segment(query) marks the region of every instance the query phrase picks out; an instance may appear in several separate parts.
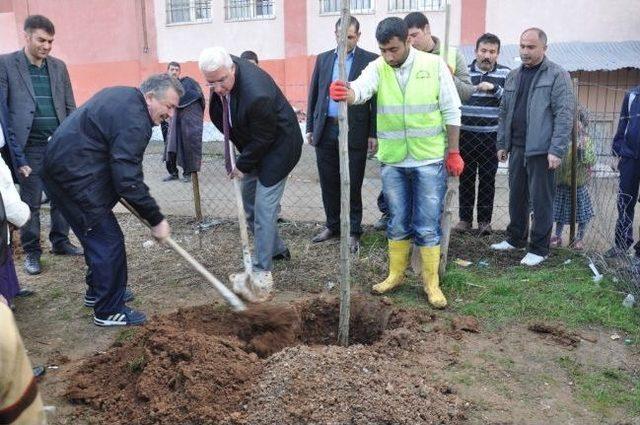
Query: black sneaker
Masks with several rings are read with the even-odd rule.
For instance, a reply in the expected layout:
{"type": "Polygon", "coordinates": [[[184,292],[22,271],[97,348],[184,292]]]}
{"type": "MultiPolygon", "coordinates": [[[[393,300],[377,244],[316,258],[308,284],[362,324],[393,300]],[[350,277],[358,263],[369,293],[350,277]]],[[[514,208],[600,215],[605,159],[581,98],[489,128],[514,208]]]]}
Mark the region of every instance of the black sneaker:
{"type": "Polygon", "coordinates": [[[52,248],[51,253],[58,255],[79,256],[83,255],[83,250],[80,248],[74,245],[70,242],[65,242],[57,246],[52,248]]]}
{"type": "Polygon", "coordinates": [[[35,275],[40,274],[42,270],[40,262],[40,256],[36,253],[27,253],[24,263],[24,268],[26,273],[30,275],[35,275]]]}
{"type": "Polygon", "coordinates": [[[171,175],[164,177],[162,180],[162,182],[166,182],[175,180],[179,180],[179,176],[177,175],[171,175]]]}
{"type": "MultiPolygon", "coordinates": [[[[93,308],[94,307],[98,297],[85,294],[84,301],[84,306],[89,308],[93,308]]],[[[125,289],[124,298],[124,302],[126,303],[134,300],[134,295],[132,291],[128,288],[125,289]]]]}
{"type": "Polygon", "coordinates": [[[101,327],[120,326],[130,326],[141,325],[146,322],[146,316],[144,313],[137,311],[125,306],[121,312],[108,315],[100,315],[94,314],[94,324],[101,327]]]}

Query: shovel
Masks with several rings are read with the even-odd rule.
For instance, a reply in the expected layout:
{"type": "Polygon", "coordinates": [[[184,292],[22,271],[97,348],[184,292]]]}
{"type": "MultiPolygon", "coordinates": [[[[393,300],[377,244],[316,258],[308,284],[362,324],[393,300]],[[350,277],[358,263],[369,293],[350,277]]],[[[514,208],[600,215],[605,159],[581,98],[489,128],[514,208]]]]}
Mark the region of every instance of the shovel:
{"type": "MultiPolygon", "coordinates": [[[[244,204],[242,201],[242,192],[240,188],[240,180],[234,176],[233,181],[233,188],[236,198],[236,208],[238,211],[238,225],[240,228],[240,239],[242,243],[242,262],[244,266],[244,274],[232,274],[229,278],[233,286],[233,292],[239,295],[249,302],[260,302],[265,300],[268,295],[263,293],[259,284],[256,283],[253,273],[253,264],[249,247],[249,234],[247,231],[247,218],[244,212],[244,204]]],[[[225,166],[228,172],[236,167],[235,147],[231,141],[229,134],[229,130],[226,126],[227,112],[226,109],[223,113],[223,119],[225,127],[224,131],[225,155],[225,166]]],[[[220,100],[225,104],[226,100],[222,97],[220,100]]]]}
{"type": "MultiPolygon", "coordinates": [[[[203,266],[176,242],[171,237],[167,237],[163,242],[167,243],[176,253],[184,259],[201,275],[214,286],[214,288],[225,301],[230,305],[233,310],[238,312],[246,310],[246,306],[242,301],[203,266]]],[[[125,200],[121,198],[120,203],[126,208],[146,226],[149,228],[153,227],[125,200]]]]}

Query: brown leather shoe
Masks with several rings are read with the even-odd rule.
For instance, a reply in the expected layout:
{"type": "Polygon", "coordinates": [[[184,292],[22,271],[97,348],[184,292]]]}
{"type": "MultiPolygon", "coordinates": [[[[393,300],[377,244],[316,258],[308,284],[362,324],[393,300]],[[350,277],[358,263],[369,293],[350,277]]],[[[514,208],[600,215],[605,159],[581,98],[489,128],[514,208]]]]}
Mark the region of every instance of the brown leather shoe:
{"type": "Polygon", "coordinates": [[[360,235],[351,235],[349,240],[349,244],[350,252],[355,255],[358,251],[360,247],[360,235]]]}
{"type": "Polygon", "coordinates": [[[323,230],[318,234],[312,238],[312,242],[314,243],[318,243],[326,241],[330,239],[335,239],[339,237],[339,234],[336,233],[327,228],[323,230]]]}

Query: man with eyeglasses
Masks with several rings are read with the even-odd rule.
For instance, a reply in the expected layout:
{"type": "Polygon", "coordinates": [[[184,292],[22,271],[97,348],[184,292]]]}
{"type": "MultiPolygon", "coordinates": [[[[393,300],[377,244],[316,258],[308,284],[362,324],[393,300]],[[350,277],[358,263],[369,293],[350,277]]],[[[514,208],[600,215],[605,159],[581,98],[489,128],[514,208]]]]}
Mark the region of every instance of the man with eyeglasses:
{"type": "MultiPolygon", "coordinates": [[[[226,156],[225,165],[230,178],[237,178],[241,180],[243,202],[249,228],[254,235],[254,271],[253,282],[267,294],[271,291],[273,284],[272,269],[273,259],[287,258],[291,254],[278,234],[277,219],[278,206],[283,195],[287,177],[299,160],[303,139],[295,112],[272,78],[263,70],[247,61],[231,55],[222,47],[211,47],[202,51],[199,60],[199,67],[211,90],[209,113],[211,120],[235,145],[240,153],[232,169],[230,161],[230,151],[226,156]]],[[[235,291],[239,293],[246,276],[241,273],[230,276],[235,291]]]]}

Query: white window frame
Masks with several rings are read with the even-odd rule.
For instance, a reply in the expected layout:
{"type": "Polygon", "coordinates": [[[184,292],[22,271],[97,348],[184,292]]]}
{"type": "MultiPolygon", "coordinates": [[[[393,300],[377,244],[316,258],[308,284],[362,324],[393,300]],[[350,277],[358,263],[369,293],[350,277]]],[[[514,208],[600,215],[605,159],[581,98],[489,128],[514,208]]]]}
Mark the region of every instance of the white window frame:
{"type": "Polygon", "coordinates": [[[251,21],[256,20],[262,20],[275,19],[275,0],[224,0],[225,14],[225,22],[251,21]],[[246,16],[231,16],[234,9],[237,10],[242,8],[246,8],[248,12],[246,16]],[[257,13],[260,6],[263,7],[270,7],[271,13],[258,15],[257,13]]]}
{"type": "MultiPolygon", "coordinates": [[[[375,13],[375,0],[350,0],[350,14],[371,14],[375,13]],[[368,7],[360,6],[358,5],[363,5],[368,1],[368,7]]],[[[341,11],[341,0],[319,0],[319,15],[323,16],[340,15],[341,11]],[[324,9],[328,6],[328,10],[324,9]]]]}
{"type": "Polygon", "coordinates": [[[444,11],[446,7],[446,0],[388,0],[388,13],[399,13],[419,11],[444,11]]]}
{"type": "MultiPolygon", "coordinates": [[[[169,26],[184,25],[206,23],[212,22],[212,0],[188,0],[188,5],[189,20],[179,21],[171,21],[172,14],[171,10],[177,10],[172,5],[176,0],[165,0],[166,14],[166,25],[169,26]],[[206,10],[208,16],[199,18],[197,16],[197,10],[204,11],[206,10]]],[[[186,4],[187,1],[183,0],[186,4]]]]}

